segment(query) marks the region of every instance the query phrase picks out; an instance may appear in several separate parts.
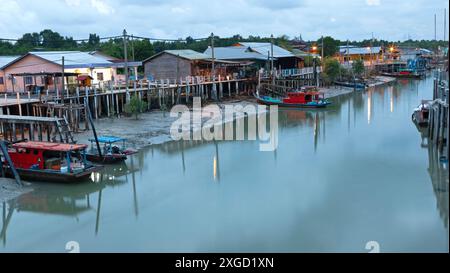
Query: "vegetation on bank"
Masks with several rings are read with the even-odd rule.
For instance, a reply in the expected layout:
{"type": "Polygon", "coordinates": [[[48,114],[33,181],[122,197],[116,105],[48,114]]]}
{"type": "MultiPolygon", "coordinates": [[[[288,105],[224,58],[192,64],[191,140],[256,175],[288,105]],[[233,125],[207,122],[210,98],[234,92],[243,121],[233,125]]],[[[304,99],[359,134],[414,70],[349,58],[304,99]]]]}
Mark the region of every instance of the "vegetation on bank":
{"type": "Polygon", "coordinates": [[[129,102],[125,105],[124,109],[125,113],[129,114],[134,116],[136,120],[139,118],[139,114],[143,112],[145,110],[146,104],[143,100],[141,100],[136,94],[132,96],[129,102]]]}

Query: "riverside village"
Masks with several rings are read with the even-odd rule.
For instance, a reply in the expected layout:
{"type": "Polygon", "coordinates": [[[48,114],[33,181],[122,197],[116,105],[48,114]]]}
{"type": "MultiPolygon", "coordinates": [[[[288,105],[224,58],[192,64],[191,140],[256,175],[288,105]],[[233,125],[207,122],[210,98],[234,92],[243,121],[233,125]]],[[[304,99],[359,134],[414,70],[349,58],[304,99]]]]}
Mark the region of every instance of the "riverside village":
{"type": "Polygon", "coordinates": [[[0,207],[0,252],[422,252],[448,252],[449,194],[448,157],[449,91],[447,13],[442,6],[427,23],[431,38],[394,40],[372,28],[361,39],[345,38],[325,29],[317,35],[303,34],[313,31],[298,27],[294,36],[284,35],[283,29],[274,34],[223,35],[220,28],[206,30],[207,35],[183,38],[157,37],[140,30],[117,28],[114,35],[94,34],[96,29],[84,29],[81,39],[72,38],[71,29],[45,30],[11,36],[0,29],[0,207]]]}

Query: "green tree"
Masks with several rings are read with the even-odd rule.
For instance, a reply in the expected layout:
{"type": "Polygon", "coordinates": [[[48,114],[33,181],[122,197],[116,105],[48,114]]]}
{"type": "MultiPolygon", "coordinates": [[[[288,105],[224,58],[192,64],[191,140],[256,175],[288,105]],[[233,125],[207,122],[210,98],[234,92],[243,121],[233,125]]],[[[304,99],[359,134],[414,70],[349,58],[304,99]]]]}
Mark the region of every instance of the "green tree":
{"type": "Polygon", "coordinates": [[[323,73],[324,79],[327,84],[331,84],[332,83],[337,79],[340,74],[341,67],[339,62],[335,59],[331,58],[326,58],[324,61],[324,68],[323,73]]]}
{"type": "Polygon", "coordinates": [[[365,70],[364,63],[361,59],[357,60],[352,63],[352,70],[355,76],[360,77],[361,77],[365,70]]]}
{"type": "Polygon", "coordinates": [[[41,39],[42,43],[42,47],[50,49],[59,49],[63,48],[65,39],[57,32],[53,32],[52,30],[48,29],[47,29],[40,32],[41,39]]]}
{"type": "Polygon", "coordinates": [[[138,119],[140,113],[144,110],[146,105],[137,95],[133,95],[130,100],[125,106],[125,109],[124,109],[127,114],[134,115],[136,120],[138,119]]]}
{"type": "MultiPolygon", "coordinates": [[[[335,55],[338,51],[340,43],[340,41],[332,38],[333,37],[327,36],[323,38],[323,47],[324,57],[330,57],[335,55]]],[[[318,46],[322,46],[322,38],[320,38],[317,42],[318,46]]]]}
{"type": "Polygon", "coordinates": [[[89,34],[89,38],[88,42],[89,46],[93,49],[95,49],[99,46],[100,42],[100,37],[96,34],[89,34]]]}

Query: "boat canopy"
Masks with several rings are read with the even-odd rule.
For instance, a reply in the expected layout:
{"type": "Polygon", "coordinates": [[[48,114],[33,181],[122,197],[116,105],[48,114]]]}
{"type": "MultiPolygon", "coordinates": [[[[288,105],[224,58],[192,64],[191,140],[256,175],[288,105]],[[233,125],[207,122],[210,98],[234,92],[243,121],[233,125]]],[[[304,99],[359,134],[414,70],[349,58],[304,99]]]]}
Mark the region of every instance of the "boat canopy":
{"type": "MultiPolygon", "coordinates": [[[[118,137],[112,136],[101,136],[97,138],[98,142],[103,143],[114,143],[119,142],[127,140],[126,139],[118,137]]],[[[89,139],[89,141],[93,142],[96,140],[94,139],[89,139]]]]}
{"type": "Polygon", "coordinates": [[[294,96],[298,95],[296,96],[310,95],[314,96],[317,95],[321,95],[325,94],[323,92],[315,91],[303,91],[299,92],[288,92],[289,97],[290,96],[294,96]]]}
{"type": "Polygon", "coordinates": [[[74,144],[58,143],[48,142],[32,141],[29,141],[25,142],[21,142],[11,145],[15,148],[33,149],[40,150],[55,151],[66,152],[73,151],[82,150],[87,148],[87,145],[83,144],[74,144]]]}

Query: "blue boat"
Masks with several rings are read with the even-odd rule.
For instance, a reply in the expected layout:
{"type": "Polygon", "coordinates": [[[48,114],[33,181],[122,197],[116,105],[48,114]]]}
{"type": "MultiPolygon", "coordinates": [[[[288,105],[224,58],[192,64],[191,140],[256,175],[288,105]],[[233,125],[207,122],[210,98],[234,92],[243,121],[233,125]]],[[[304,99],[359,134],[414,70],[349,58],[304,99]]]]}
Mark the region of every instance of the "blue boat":
{"type": "Polygon", "coordinates": [[[360,82],[347,82],[349,81],[343,82],[339,81],[335,81],[334,84],[340,86],[348,87],[356,89],[364,89],[368,86],[364,83],[360,82]]]}
{"type": "Polygon", "coordinates": [[[126,149],[126,139],[118,137],[112,136],[101,136],[97,138],[98,143],[104,144],[100,155],[98,149],[94,148],[94,144],[96,141],[96,139],[88,139],[91,143],[91,148],[86,154],[87,160],[94,162],[99,162],[107,164],[115,163],[125,161],[127,158],[127,156],[138,152],[132,149],[126,149]],[[116,143],[122,143],[121,147],[116,143]]]}

